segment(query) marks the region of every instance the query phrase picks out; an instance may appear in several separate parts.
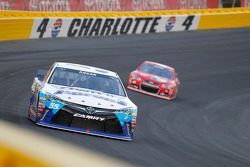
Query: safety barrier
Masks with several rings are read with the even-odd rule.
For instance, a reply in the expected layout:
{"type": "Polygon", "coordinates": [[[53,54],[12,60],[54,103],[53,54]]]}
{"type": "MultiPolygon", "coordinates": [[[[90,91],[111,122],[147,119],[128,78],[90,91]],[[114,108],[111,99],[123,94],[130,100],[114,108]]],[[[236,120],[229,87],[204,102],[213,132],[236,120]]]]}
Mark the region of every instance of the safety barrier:
{"type": "Polygon", "coordinates": [[[198,30],[222,28],[226,28],[245,27],[250,26],[250,8],[235,8],[233,9],[215,9],[193,10],[183,10],[144,12],[58,12],[54,13],[48,12],[32,12],[10,11],[4,11],[0,13],[0,40],[32,39],[41,38],[73,37],[96,36],[122,35],[129,34],[159,33],[164,32],[198,30]]]}

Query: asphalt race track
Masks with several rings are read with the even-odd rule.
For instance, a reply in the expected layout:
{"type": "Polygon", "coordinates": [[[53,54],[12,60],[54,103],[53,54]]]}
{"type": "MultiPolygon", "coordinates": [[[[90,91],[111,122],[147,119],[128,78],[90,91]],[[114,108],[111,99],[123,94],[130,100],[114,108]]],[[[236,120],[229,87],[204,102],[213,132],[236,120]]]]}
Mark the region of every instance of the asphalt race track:
{"type": "Polygon", "coordinates": [[[136,166],[151,167],[159,166],[170,167],[250,167],[250,28],[243,29],[218,30],[142,35],[93,38],[31,40],[23,41],[0,42],[0,119],[14,123],[21,127],[35,131],[51,137],[69,142],[83,148],[106,154],[131,163],[136,166]],[[48,68],[54,61],[63,61],[91,65],[116,71],[126,84],[129,72],[133,70],[144,60],[150,60],[160,62],[175,67],[181,81],[181,86],[177,99],[170,102],[134,92],[128,91],[129,96],[139,107],[137,126],[134,141],[128,142],[92,136],[41,127],[35,125],[27,119],[27,109],[31,83],[39,68],[48,68]]]}

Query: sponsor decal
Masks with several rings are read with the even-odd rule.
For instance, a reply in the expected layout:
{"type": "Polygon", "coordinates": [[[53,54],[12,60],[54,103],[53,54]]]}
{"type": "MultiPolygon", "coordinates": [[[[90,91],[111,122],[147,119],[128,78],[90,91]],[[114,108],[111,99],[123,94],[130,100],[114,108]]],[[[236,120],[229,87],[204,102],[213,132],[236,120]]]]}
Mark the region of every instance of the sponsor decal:
{"type": "MultiPolygon", "coordinates": [[[[58,37],[73,37],[96,36],[103,36],[129,34],[155,33],[162,17],[158,17],[144,17],[110,18],[72,18],[74,19],[69,18],[65,18],[62,20],[63,24],[61,28],[61,31],[58,37]]],[[[53,29],[55,21],[55,18],[46,18],[42,19],[37,17],[34,22],[32,30],[30,37],[33,38],[51,38],[51,33],[50,35],[49,30],[53,29]]]]}
{"type": "Polygon", "coordinates": [[[32,115],[36,115],[36,113],[34,109],[32,108],[30,108],[30,112],[32,115]]]}
{"type": "Polygon", "coordinates": [[[25,5],[27,5],[29,10],[32,11],[49,11],[53,12],[60,11],[70,11],[70,6],[68,0],[28,0],[28,3],[30,3],[25,5]]]}
{"type": "Polygon", "coordinates": [[[45,93],[41,92],[39,94],[39,99],[42,100],[46,100],[46,96],[45,93]]]}
{"type": "Polygon", "coordinates": [[[137,111],[134,111],[132,114],[132,116],[136,117],[137,115],[137,111]]]}
{"type": "Polygon", "coordinates": [[[165,6],[165,2],[164,1],[166,0],[132,0],[132,10],[135,11],[140,11],[155,10],[162,10],[166,8],[165,6]]]}
{"type": "Polygon", "coordinates": [[[87,112],[89,114],[94,114],[95,113],[95,109],[92,107],[87,107],[85,108],[85,112],[87,112]]]}
{"type": "Polygon", "coordinates": [[[121,125],[122,126],[123,126],[125,122],[130,122],[131,121],[133,116],[130,114],[123,113],[119,112],[116,112],[115,114],[119,121],[121,125]]]}
{"type": "Polygon", "coordinates": [[[156,32],[156,31],[155,27],[159,24],[158,21],[162,18],[160,17],[147,17],[133,18],[127,17],[129,18],[95,18],[97,19],[91,18],[86,18],[82,19],[78,18],[77,19],[73,19],[70,25],[67,35],[69,37],[91,36],[100,36],[117,35],[125,34],[146,33],[151,33],[156,32]]]}
{"type": "Polygon", "coordinates": [[[56,20],[54,24],[54,27],[52,29],[51,35],[53,38],[57,37],[60,32],[61,28],[63,23],[61,18],[60,18],[56,20]]]}
{"type": "Polygon", "coordinates": [[[177,17],[174,16],[170,17],[167,21],[167,23],[165,27],[167,32],[169,32],[171,29],[172,31],[172,29],[174,26],[176,22],[176,18],[177,17]]]}
{"type": "MultiPolygon", "coordinates": [[[[158,10],[181,9],[195,9],[214,8],[218,8],[218,0],[0,0],[0,10],[16,10],[39,11],[48,11],[52,12],[71,11],[129,11],[147,11],[158,10]]],[[[241,0],[241,5],[249,6],[249,0],[241,0]]]]}
{"type": "Polygon", "coordinates": [[[80,3],[80,10],[85,11],[122,11],[122,7],[121,3],[123,3],[123,0],[81,0],[80,3]]]}
{"type": "Polygon", "coordinates": [[[179,15],[181,16],[176,16],[166,17],[165,20],[166,20],[164,28],[165,30],[165,32],[178,31],[182,31],[197,30],[199,21],[200,19],[200,15],[179,15]]]}
{"type": "Polygon", "coordinates": [[[136,127],[136,117],[135,115],[132,119],[131,123],[131,127],[134,128],[136,127]]]}
{"type": "MultiPolygon", "coordinates": [[[[64,90],[76,91],[88,93],[99,94],[99,95],[102,94],[100,91],[91,90],[82,88],[66,87],[61,87],[60,89],[62,90],[58,90],[55,94],[63,94],[64,90]]],[[[115,97],[113,95],[109,94],[104,94],[107,95],[109,97],[115,97]]]]}
{"type": "Polygon", "coordinates": [[[96,74],[94,73],[83,71],[79,71],[80,74],[87,75],[96,76],[96,74]]]}
{"type": "Polygon", "coordinates": [[[44,111],[45,105],[45,97],[44,93],[40,92],[39,97],[38,105],[37,106],[37,112],[41,113],[42,112],[44,111]]]}
{"type": "Polygon", "coordinates": [[[180,31],[196,30],[200,19],[200,15],[178,15],[176,16],[172,16],[142,17],[129,17],[107,18],[64,18],[60,20],[59,18],[36,18],[34,21],[30,38],[40,38],[63,37],[77,37],[100,36],[121,35],[134,34],[157,33],[161,32],[180,31]]]}
{"type": "Polygon", "coordinates": [[[100,92],[96,93],[98,92],[90,90],[85,89],[69,88],[68,90],[64,90],[64,89],[59,90],[54,93],[56,95],[60,94],[71,95],[79,96],[92,97],[102,100],[107,101],[112,103],[116,103],[121,105],[123,106],[127,106],[127,104],[125,102],[121,101],[117,101],[111,98],[109,98],[109,97],[113,97],[114,96],[110,95],[107,94],[108,97],[103,96],[102,96],[100,92]]]}
{"type": "Polygon", "coordinates": [[[72,116],[77,117],[87,119],[99,121],[105,121],[105,119],[106,118],[97,116],[89,115],[88,115],[76,113],[72,116]]]}
{"type": "Polygon", "coordinates": [[[39,102],[38,105],[39,108],[44,108],[45,106],[45,104],[41,102],[39,102]]]}
{"type": "Polygon", "coordinates": [[[0,10],[11,10],[11,5],[12,1],[6,0],[0,0],[0,10]]]}
{"type": "Polygon", "coordinates": [[[52,102],[51,102],[49,106],[48,107],[49,109],[58,110],[60,105],[60,104],[52,102]]]}
{"type": "Polygon", "coordinates": [[[45,105],[48,109],[53,110],[51,111],[55,114],[65,105],[59,102],[55,101],[46,100],[45,103],[45,105]]]}
{"type": "Polygon", "coordinates": [[[117,101],[118,104],[125,106],[128,106],[126,105],[128,104],[123,101],[117,101]]]}
{"type": "Polygon", "coordinates": [[[208,0],[178,0],[177,4],[177,8],[180,9],[206,9],[208,4],[208,2],[207,2],[208,0]]]}
{"type": "Polygon", "coordinates": [[[173,16],[166,18],[165,30],[166,32],[177,31],[184,31],[195,30],[197,29],[200,18],[200,16],[198,15],[192,15],[186,16],[182,15],[184,16],[173,16]]]}
{"type": "Polygon", "coordinates": [[[46,98],[45,97],[41,97],[39,98],[41,102],[46,100],[46,98]]]}

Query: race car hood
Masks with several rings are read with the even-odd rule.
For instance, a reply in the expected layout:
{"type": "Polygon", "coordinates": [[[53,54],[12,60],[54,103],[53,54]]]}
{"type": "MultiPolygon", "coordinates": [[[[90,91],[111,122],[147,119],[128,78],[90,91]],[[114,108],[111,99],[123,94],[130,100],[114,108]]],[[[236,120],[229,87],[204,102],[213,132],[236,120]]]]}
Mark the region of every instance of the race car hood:
{"type": "Polygon", "coordinates": [[[130,101],[128,97],[119,96],[105,93],[98,91],[88,89],[72,87],[61,86],[50,84],[45,84],[42,90],[45,94],[48,93],[64,101],[66,101],[72,103],[83,105],[90,106],[98,108],[113,109],[115,110],[122,109],[136,106],[130,101]]]}
{"type": "Polygon", "coordinates": [[[145,73],[144,73],[137,71],[138,72],[134,72],[141,77],[141,78],[152,81],[160,83],[167,83],[171,82],[171,80],[167,78],[161,77],[156,75],[145,73]]]}

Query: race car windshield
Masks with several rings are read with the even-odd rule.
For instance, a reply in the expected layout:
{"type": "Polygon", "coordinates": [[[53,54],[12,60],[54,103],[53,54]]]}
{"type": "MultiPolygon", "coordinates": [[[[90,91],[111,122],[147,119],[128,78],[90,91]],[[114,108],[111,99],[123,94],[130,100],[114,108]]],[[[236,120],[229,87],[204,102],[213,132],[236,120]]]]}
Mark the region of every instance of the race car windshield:
{"type": "Polygon", "coordinates": [[[106,93],[122,96],[126,96],[125,91],[120,80],[118,78],[110,76],[94,73],[89,72],[70,69],[58,67],[56,67],[48,82],[49,84],[53,84],[66,86],[73,87],[85,88],[103,92],[106,93]]]}
{"type": "Polygon", "coordinates": [[[172,79],[173,77],[171,71],[170,71],[167,69],[159,66],[146,63],[142,65],[139,70],[140,71],[144,73],[147,73],[163,77],[168,79],[172,79]]]}

